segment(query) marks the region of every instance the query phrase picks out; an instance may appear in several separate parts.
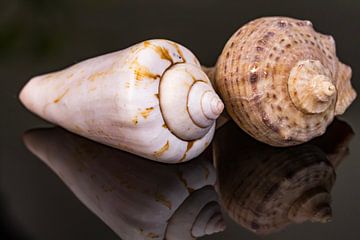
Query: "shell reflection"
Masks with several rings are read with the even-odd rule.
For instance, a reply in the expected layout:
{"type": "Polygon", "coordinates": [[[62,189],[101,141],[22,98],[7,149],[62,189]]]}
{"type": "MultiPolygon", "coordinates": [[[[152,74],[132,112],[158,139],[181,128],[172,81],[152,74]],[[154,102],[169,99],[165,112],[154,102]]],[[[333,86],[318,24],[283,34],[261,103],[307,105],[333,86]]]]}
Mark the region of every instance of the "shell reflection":
{"type": "Polygon", "coordinates": [[[222,231],[225,227],[213,186],[216,180],[216,174],[212,164],[204,159],[199,158],[187,163],[176,165],[168,165],[152,162],[128,153],[110,148],[72,134],[59,128],[31,130],[25,134],[24,139],[26,146],[52,169],[81,201],[124,240],[135,239],[195,239],[201,236],[222,231]]]}
{"type": "Polygon", "coordinates": [[[353,134],[352,129],[345,123],[335,119],[325,135],[306,144],[289,148],[276,148],[256,141],[243,132],[233,123],[229,124],[218,131],[215,138],[214,147],[215,162],[218,173],[218,184],[217,189],[223,206],[231,218],[244,227],[258,234],[268,234],[279,230],[292,223],[301,223],[306,221],[319,222],[326,222],[330,220],[332,215],[330,194],[336,178],[335,168],[344,158],[348,152],[348,145],[353,134]]]}

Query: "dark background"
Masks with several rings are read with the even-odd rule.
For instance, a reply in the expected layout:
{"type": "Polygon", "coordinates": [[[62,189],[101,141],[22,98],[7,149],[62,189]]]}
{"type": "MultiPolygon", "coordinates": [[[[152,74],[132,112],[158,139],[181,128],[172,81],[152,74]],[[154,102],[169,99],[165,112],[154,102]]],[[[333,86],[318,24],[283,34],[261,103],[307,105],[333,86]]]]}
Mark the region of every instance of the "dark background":
{"type": "MultiPolygon", "coordinates": [[[[0,57],[1,95],[0,190],[0,203],[1,231],[19,239],[117,239],[116,235],[99,219],[80,203],[59,179],[39,160],[28,152],[22,142],[21,136],[25,130],[47,124],[24,109],[19,103],[17,96],[20,89],[31,76],[59,69],[84,59],[124,48],[141,41],[153,38],[165,38],[178,42],[192,50],[204,65],[213,65],[227,40],[240,26],[257,17],[275,15],[281,15],[311,20],[316,29],[321,32],[333,35],[336,41],[338,57],[345,63],[351,65],[353,72],[352,82],[356,89],[360,89],[359,77],[360,61],[359,45],[360,41],[360,0],[314,1],[273,1],[187,0],[177,1],[135,0],[129,1],[101,0],[0,0],[0,57]]],[[[360,175],[360,164],[358,159],[360,155],[359,137],[355,134],[350,146],[350,156],[342,164],[338,170],[338,178],[332,193],[333,199],[334,221],[327,224],[306,224],[291,226],[282,232],[265,237],[257,237],[228,220],[227,230],[221,234],[210,236],[205,239],[340,239],[351,240],[360,239],[360,193],[359,189],[360,175]]],[[[352,127],[356,134],[360,130],[360,103],[356,100],[343,117],[352,127]]]]}

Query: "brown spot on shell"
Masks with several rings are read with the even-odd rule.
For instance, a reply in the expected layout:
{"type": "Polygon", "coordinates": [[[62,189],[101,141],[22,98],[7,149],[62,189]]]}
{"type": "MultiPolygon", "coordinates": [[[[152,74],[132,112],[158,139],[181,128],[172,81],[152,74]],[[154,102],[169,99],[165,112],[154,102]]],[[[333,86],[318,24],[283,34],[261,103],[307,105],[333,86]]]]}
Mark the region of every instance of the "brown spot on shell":
{"type": "Polygon", "coordinates": [[[146,67],[142,65],[140,65],[136,60],[134,64],[133,64],[135,67],[134,72],[136,80],[142,80],[144,78],[157,79],[161,77],[159,74],[151,73],[149,69],[146,67]]]}
{"type": "Polygon", "coordinates": [[[250,74],[250,82],[253,84],[257,82],[258,78],[258,74],[255,72],[251,73],[250,74]]]}
{"type": "Polygon", "coordinates": [[[171,201],[170,200],[166,198],[167,197],[160,192],[155,192],[155,201],[156,201],[162,204],[168,208],[169,209],[173,208],[172,207],[171,201]]]}
{"type": "Polygon", "coordinates": [[[189,187],[187,182],[185,178],[184,179],[183,174],[180,170],[179,172],[178,170],[177,175],[179,178],[179,179],[182,183],[187,189],[189,193],[193,192],[194,190],[193,188],[189,187]]]}
{"type": "Polygon", "coordinates": [[[287,25],[288,24],[284,21],[282,20],[278,22],[277,25],[282,28],[286,27],[287,25]]]}
{"type": "Polygon", "coordinates": [[[178,53],[182,60],[182,62],[186,62],[186,60],[181,49],[180,48],[178,44],[174,43],[171,44],[176,48],[177,53],[178,53]]]}
{"type": "Polygon", "coordinates": [[[67,94],[70,89],[68,89],[63,92],[65,93],[63,93],[55,99],[52,101],[55,103],[57,103],[61,101],[63,97],[67,94]]]}
{"type": "Polygon", "coordinates": [[[113,69],[109,69],[111,70],[96,72],[92,74],[88,77],[88,80],[93,81],[94,81],[98,78],[100,77],[104,77],[112,73],[113,73],[113,69]]]}
{"type": "Polygon", "coordinates": [[[160,235],[152,232],[150,232],[145,236],[148,238],[153,238],[151,239],[158,238],[160,237],[160,235]]]}
{"type": "Polygon", "coordinates": [[[194,141],[189,141],[187,145],[187,148],[185,152],[179,162],[183,162],[181,161],[185,160],[187,152],[191,149],[194,143],[194,141]]]}
{"type": "Polygon", "coordinates": [[[265,49],[263,47],[257,46],[256,49],[258,52],[261,52],[265,49]]]}
{"type": "Polygon", "coordinates": [[[132,121],[134,124],[135,125],[139,124],[138,123],[138,118],[136,115],[132,120],[132,121]]]}
{"type": "Polygon", "coordinates": [[[149,116],[150,112],[154,110],[154,107],[149,107],[147,108],[141,112],[139,113],[141,114],[144,119],[145,117],[145,119],[149,116]]]}
{"type": "Polygon", "coordinates": [[[156,157],[160,157],[161,155],[169,149],[170,145],[168,139],[167,141],[159,150],[154,152],[154,156],[156,157]]]}
{"type": "Polygon", "coordinates": [[[170,61],[172,65],[173,64],[173,60],[168,51],[166,48],[159,46],[153,44],[148,41],[144,41],[144,45],[145,47],[149,47],[153,49],[160,57],[162,59],[163,59],[170,61]]]}

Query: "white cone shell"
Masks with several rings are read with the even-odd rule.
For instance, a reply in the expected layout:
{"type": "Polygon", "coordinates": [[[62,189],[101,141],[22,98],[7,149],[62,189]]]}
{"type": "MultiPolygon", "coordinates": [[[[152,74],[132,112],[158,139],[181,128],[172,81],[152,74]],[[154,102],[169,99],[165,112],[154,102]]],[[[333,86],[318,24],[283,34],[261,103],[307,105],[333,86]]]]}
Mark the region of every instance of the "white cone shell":
{"type": "Polygon", "coordinates": [[[81,62],[64,70],[36,77],[32,79],[21,91],[20,100],[32,112],[53,123],[61,126],[75,133],[104,144],[117,148],[154,160],[167,163],[175,163],[189,160],[199,155],[211,142],[215,128],[215,123],[210,126],[201,138],[191,141],[182,140],[172,133],[165,124],[159,105],[159,90],[160,78],[165,71],[173,64],[185,62],[200,67],[198,60],[189,50],[176,43],[165,40],[150,40],[135,45],[124,50],[104,55],[81,62]]]}

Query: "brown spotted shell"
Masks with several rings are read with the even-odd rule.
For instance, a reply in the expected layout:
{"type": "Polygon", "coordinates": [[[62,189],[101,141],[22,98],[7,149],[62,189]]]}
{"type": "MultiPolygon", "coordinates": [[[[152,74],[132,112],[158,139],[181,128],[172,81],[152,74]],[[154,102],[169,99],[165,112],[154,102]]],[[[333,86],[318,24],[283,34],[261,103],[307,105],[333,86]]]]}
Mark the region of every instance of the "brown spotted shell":
{"type": "Polygon", "coordinates": [[[326,128],[332,121],[335,115],[342,114],[355,98],[356,94],[351,85],[351,68],[340,62],[336,55],[334,39],[330,36],[321,34],[314,30],[310,21],[305,21],[284,17],[266,17],[252,21],[241,28],[230,38],[217,62],[213,80],[230,116],[245,131],[258,140],[274,146],[286,146],[300,144],[324,133],[326,128]]]}
{"type": "Polygon", "coordinates": [[[303,145],[287,148],[275,148],[259,142],[248,136],[233,123],[226,125],[216,133],[213,145],[215,161],[218,174],[218,184],[217,189],[223,206],[230,217],[236,222],[247,229],[260,234],[266,234],[280,230],[292,223],[301,223],[306,221],[319,222],[327,222],[332,216],[330,192],[336,177],[334,166],[339,164],[344,158],[343,151],[338,151],[340,157],[335,159],[333,154],[322,147],[326,145],[326,140],[344,128],[348,134],[335,141],[334,146],[341,146],[341,149],[346,149],[349,142],[349,136],[353,133],[346,130],[352,129],[346,123],[336,120],[331,126],[326,134],[320,138],[303,145]],[[332,162],[333,158],[337,162],[332,162]]]}

